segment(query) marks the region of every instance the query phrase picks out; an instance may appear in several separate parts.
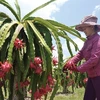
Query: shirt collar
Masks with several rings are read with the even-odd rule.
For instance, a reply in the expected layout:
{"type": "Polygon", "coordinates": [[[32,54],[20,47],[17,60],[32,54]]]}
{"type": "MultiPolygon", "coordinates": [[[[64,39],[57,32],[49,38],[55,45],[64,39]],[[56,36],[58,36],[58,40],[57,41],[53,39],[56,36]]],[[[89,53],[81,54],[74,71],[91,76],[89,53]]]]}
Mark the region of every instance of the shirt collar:
{"type": "Polygon", "coordinates": [[[97,33],[96,33],[92,35],[87,37],[87,39],[92,39],[93,37],[97,35],[97,33]]]}

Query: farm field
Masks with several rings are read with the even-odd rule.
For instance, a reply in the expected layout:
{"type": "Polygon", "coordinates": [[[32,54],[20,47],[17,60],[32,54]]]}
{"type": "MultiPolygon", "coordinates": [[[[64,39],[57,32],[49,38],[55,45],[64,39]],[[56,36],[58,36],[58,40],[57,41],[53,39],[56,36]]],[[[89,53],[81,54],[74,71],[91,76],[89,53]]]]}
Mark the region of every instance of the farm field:
{"type": "Polygon", "coordinates": [[[68,94],[57,94],[54,99],[55,100],[83,100],[84,92],[84,88],[78,88],[78,90],[77,88],[73,94],[72,93],[68,94]]]}

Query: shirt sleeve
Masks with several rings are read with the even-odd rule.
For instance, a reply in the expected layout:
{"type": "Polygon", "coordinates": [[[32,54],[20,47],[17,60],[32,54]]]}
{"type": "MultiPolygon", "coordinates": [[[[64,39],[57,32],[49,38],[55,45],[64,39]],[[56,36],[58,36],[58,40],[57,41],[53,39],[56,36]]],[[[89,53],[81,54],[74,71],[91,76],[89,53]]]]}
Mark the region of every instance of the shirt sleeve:
{"type": "Polygon", "coordinates": [[[97,65],[100,60],[100,40],[96,40],[93,44],[93,47],[91,51],[91,55],[90,59],[83,63],[82,65],[78,66],[78,68],[77,69],[81,72],[86,72],[91,68],[97,65]]]}

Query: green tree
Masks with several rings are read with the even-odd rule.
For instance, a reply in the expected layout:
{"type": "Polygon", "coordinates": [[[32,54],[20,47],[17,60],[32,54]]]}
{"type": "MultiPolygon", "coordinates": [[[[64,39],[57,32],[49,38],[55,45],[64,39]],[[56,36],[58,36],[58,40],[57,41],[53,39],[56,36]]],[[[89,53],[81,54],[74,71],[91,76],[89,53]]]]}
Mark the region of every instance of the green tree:
{"type": "Polygon", "coordinates": [[[61,42],[60,37],[66,40],[66,43],[70,54],[73,56],[70,46],[70,43],[74,44],[75,50],[78,50],[77,44],[68,36],[68,34],[72,34],[72,35],[81,39],[82,40],[84,40],[78,32],[72,28],[55,21],[51,20],[44,19],[39,17],[32,17],[31,15],[37,11],[38,10],[57,0],[51,0],[44,4],[34,9],[27,14],[22,18],[21,17],[21,10],[17,0],[15,0],[15,2],[16,12],[13,8],[6,0],[0,0],[0,4],[8,8],[14,16],[16,20],[14,20],[8,15],[4,12],[0,12],[0,86],[3,88],[0,88],[0,100],[4,100],[5,96],[6,97],[10,100],[24,100],[25,96],[27,96],[28,91],[32,90],[31,91],[31,100],[35,99],[35,100],[39,98],[40,99],[42,95],[44,95],[44,99],[46,100],[48,92],[52,92],[49,100],[53,100],[54,96],[58,89],[58,86],[60,74],[63,64],[63,57],[62,46],[61,42]],[[52,44],[52,39],[53,37],[56,43],[58,55],[58,67],[56,71],[56,74],[54,73],[52,67],[54,66],[53,63],[52,56],[53,58],[52,50],[53,42],[52,44]],[[56,80],[55,82],[54,80],[54,75],[56,80]]]}

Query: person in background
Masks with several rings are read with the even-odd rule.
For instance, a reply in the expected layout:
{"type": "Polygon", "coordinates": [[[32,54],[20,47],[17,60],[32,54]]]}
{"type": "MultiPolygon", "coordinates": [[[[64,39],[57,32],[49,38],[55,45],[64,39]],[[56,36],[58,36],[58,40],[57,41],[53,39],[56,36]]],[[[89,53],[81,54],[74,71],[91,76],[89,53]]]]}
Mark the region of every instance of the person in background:
{"type": "Polygon", "coordinates": [[[75,29],[77,30],[85,33],[87,39],[86,40],[84,43],[83,47],[82,48],[75,56],[68,60],[63,68],[63,71],[70,70],[77,72],[81,72],[82,73],[86,72],[88,76],[88,80],[87,82],[83,100],[100,100],[100,37],[98,33],[100,30],[100,25],[98,24],[97,23],[98,18],[96,16],[90,15],[89,16],[85,16],[81,22],[80,24],[76,25],[75,29]],[[77,63],[83,59],[85,59],[85,62],[83,64],[76,67],[77,63]]]}

